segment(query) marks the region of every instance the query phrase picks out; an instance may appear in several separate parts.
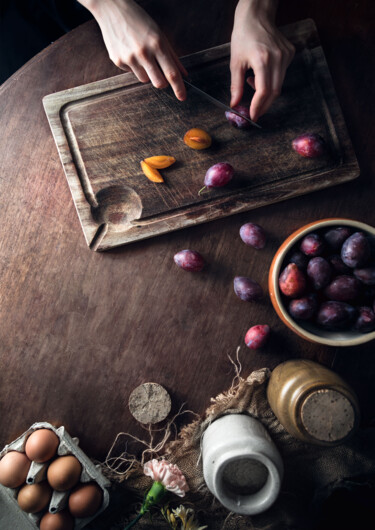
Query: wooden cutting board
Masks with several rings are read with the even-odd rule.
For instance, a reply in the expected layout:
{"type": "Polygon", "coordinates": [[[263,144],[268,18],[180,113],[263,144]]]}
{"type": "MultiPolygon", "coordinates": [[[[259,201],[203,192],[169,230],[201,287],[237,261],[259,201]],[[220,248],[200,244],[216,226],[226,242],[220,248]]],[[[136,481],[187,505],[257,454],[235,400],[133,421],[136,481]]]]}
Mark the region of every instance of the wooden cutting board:
{"type": "MultiPolygon", "coordinates": [[[[189,90],[186,102],[178,102],[170,89],[156,90],[149,84],[140,84],[130,72],[107,79],[46,96],[43,102],[87,243],[92,250],[102,250],[254,208],[351,180],[359,176],[359,169],[334,89],[314,22],[308,19],[282,29],[297,48],[296,56],[287,73],[282,94],[260,121],[262,129],[237,130],[227,122],[223,111],[189,90]],[[303,158],[291,149],[291,141],[304,132],[318,133],[325,139],[328,148],[325,156],[315,159],[303,158]],[[229,161],[235,169],[235,176],[229,185],[198,195],[207,168],[220,161],[229,161]],[[140,160],[155,155],[173,155],[178,162],[162,172],[166,183],[151,183],[141,172],[140,160]],[[213,137],[213,144],[209,149],[198,151],[190,149],[183,142],[184,132],[193,127],[203,128],[213,137]]],[[[182,58],[193,83],[223,102],[229,102],[230,74],[229,70],[230,46],[226,44],[182,58]]],[[[253,92],[247,87],[242,102],[249,105],[253,92]]]]}

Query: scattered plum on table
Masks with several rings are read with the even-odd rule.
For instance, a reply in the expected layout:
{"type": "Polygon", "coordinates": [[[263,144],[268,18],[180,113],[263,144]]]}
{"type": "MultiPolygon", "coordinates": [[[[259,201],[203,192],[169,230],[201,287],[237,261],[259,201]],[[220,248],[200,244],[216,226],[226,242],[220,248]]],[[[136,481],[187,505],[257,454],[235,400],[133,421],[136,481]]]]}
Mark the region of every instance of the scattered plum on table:
{"type": "Polygon", "coordinates": [[[354,325],[354,328],[358,331],[364,333],[369,332],[375,330],[375,313],[371,308],[366,306],[359,307],[359,313],[354,325]]]}
{"type": "Polygon", "coordinates": [[[341,257],[344,263],[348,266],[352,268],[357,268],[361,267],[367,263],[370,257],[370,244],[366,235],[362,232],[356,232],[345,240],[342,246],[341,251],[341,257]]]}
{"type": "Polygon", "coordinates": [[[310,279],[312,283],[315,290],[321,289],[325,287],[329,284],[332,274],[332,270],[330,265],[328,261],[322,257],[318,256],[310,259],[307,268],[307,275],[310,279]]]}
{"type": "Polygon", "coordinates": [[[187,271],[198,272],[202,270],[205,264],[204,259],[201,254],[196,251],[188,249],[180,251],[174,255],[174,262],[182,269],[187,271]]]}
{"type": "Polygon", "coordinates": [[[306,286],[306,279],[304,273],[299,269],[295,263],[289,263],[282,272],[279,278],[279,285],[280,289],[285,296],[292,298],[296,298],[303,294],[305,290],[306,286]]]}
{"type": "Polygon", "coordinates": [[[289,306],[289,312],[292,317],[298,319],[305,320],[309,320],[313,317],[316,312],[318,306],[316,294],[310,294],[306,296],[298,299],[294,299],[290,301],[289,306]]]}
{"type": "Polygon", "coordinates": [[[240,236],[243,242],[248,245],[253,247],[259,250],[264,248],[266,243],[266,235],[264,229],[260,225],[253,223],[248,222],[241,226],[240,231],[240,236]]]}
{"type": "MultiPolygon", "coordinates": [[[[237,128],[242,129],[248,129],[251,125],[247,120],[242,118],[233,112],[225,111],[225,116],[231,125],[237,128]]],[[[242,105],[238,105],[233,107],[233,109],[246,118],[249,118],[249,107],[242,105]]]]}
{"type": "Polygon", "coordinates": [[[308,158],[315,158],[323,155],[326,150],[325,142],[321,136],[317,134],[313,133],[307,133],[299,136],[295,138],[292,142],[292,146],[295,151],[302,156],[308,158]]]}
{"type": "Polygon", "coordinates": [[[231,164],[227,162],[219,162],[210,167],[206,172],[204,180],[204,184],[206,188],[219,187],[225,186],[232,179],[234,174],[234,170],[231,164]]]}
{"type": "Polygon", "coordinates": [[[306,255],[312,257],[319,256],[323,253],[325,246],[324,242],[322,238],[319,234],[315,233],[310,233],[303,238],[300,245],[300,250],[306,255]]]}
{"type": "Polygon", "coordinates": [[[326,301],[321,304],[318,310],[317,319],[317,323],[325,328],[330,329],[339,329],[344,327],[351,323],[356,315],[357,311],[354,307],[344,302],[338,301],[326,301]]]}
{"type": "Polygon", "coordinates": [[[247,332],[245,336],[245,342],[247,346],[251,349],[255,350],[261,347],[265,344],[268,339],[270,332],[270,327],[267,325],[255,325],[250,328],[247,332]]]}
{"type": "Polygon", "coordinates": [[[238,277],[240,276],[234,278],[234,290],[236,294],[241,300],[248,301],[255,301],[261,299],[263,296],[263,290],[261,286],[254,280],[248,277],[238,277]]]}

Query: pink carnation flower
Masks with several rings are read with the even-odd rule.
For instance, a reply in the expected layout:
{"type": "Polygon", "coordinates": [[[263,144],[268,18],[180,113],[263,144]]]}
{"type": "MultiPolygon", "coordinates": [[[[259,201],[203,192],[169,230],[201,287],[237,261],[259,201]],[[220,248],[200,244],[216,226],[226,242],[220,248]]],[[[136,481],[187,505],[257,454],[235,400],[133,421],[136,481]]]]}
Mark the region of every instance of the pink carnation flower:
{"type": "Polygon", "coordinates": [[[144,465],[144,471],[145,475],[150,477],[155,481],[159,482],[168,490],[181,497],[185,497],[185,494],[189,489],[184,476],[177,465],[170,463],[165,460],[159,460],[153,459],[144,465]]]}

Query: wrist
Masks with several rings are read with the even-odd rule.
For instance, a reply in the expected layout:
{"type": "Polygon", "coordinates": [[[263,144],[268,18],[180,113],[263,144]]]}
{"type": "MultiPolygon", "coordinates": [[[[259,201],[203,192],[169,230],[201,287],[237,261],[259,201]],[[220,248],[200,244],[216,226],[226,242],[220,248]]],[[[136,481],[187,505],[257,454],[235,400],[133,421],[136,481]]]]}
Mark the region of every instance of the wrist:
{"type": "Polygon", "coordinates": [[[245,14],[249,14],[256,19],[270,21],[274,22],[276,15],[278,4],[278,0],[239,0],[236,10],[236,15],[241,16],[245,14]]]}

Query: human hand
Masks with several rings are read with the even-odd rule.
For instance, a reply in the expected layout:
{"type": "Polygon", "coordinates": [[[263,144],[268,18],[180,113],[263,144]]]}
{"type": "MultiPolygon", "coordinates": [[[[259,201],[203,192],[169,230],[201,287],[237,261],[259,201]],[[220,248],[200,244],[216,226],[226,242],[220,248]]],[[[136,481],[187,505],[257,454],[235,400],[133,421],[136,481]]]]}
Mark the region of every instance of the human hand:
{"type": "Polygon", "coordinates": [[[231,78],[231,100],[230,104],[232,107],[239,104],[243,94],[246,70],[252,68],[255,77],[249,77],[245,80],[255,91],[250,107],[250,117],[254,122],[267,111],[273,102],[280,94],[286,71],[294,56],[294,47],[276,27],[274,22],[277,4],[277,0],[240,0],[237,6],[231,40],[231,58],[230,62],[231,78]]]}
{"type": "Polygon", "coordinates": [[[178,100],[186,100],[186,91],[182,76],[188,74],[164,35],[152,18],[133,0],[79,0],[93,15],[100,27],[107,50],[110,58],[119,68],[132,71],[141,82],[145,83],[150,81],[155,88],[165,88],[170,84],[178,100]]]}

